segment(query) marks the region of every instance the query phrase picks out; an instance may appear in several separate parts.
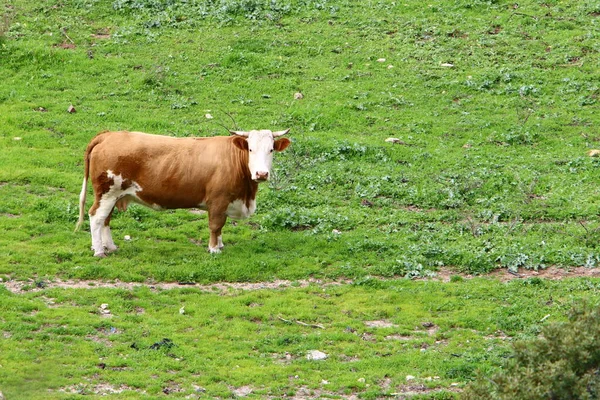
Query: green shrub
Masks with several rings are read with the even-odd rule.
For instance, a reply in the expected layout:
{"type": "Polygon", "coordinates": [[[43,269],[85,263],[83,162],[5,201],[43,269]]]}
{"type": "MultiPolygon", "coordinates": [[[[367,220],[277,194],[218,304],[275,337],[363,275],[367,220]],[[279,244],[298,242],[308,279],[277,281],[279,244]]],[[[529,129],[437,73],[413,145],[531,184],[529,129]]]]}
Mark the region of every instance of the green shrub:
{"type": "Polygon", "coordinates": [[[463,399],[557,399],[598,399],[600,395],[600,309],[589,304],[575,306],[569,313],[568,322],[556,323],[544,327],[540,336],[536,340],[519,342],[514,345],[513,354],[502,370],[489,379],[481,375],[463,394],[463,399]]]}

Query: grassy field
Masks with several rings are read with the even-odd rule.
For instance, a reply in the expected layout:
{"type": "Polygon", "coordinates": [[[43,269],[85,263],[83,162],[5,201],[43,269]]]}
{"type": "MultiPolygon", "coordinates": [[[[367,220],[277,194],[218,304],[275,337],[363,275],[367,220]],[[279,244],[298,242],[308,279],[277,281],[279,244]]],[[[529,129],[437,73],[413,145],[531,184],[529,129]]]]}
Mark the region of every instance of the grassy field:
{"type": "Polygon", "coordinates": [[[573,279],[559,282],[531,279],[501,283],[496,280],[478,278],[470,281],[455,279],[452,283],[432,282],[363,280],[350,285],[290,287],[280,289],[209,291],[195,289],[153,290],[144,286],[132,289],[48,289],[17,295],[0,289],[0,306],[4,339],[0,343],[2,388],[8,399],[58,399],[108,395],[120,398],[137,398],[169,395],[214,398],[238,397],[248,394],[257,398],[346,398],[359,394],[363,398],[395,397],[412,393],[428,399],[451,399],[478,371],[493,372],[509,354],[511,340],[537,335],[544,321],[559,321],[572,303],[586,299],[598,302],[600,283],[573,279]],[[306,357],[315,349],[327,355],[326,360],[311,360],[306,357]]]}
{"type": "Polygon", "coordinates": [[[472,379],[476,370],[493,371],[507,354],[509,340],[487,339],[498,330],[512,337],[534,337],[545,314],[558,319],[576,297],[597,297],[597,280],[499,282],[483,279],[447,284],[396,280],[432,276],[442,266],[458,273],[483,274],[499,268],[596,267],[600,261],[599,185],[600,158],[589,157],[587,152],[600,147],[598,128],[600,5],[593,1],[412,1],[290,0],[286,1],[228,0],[174,2],[165,0],[0,0],[0,279],[29,282],[40,291],[16,295],[2,290],[0,389],[11,399],[27,388],[30,398],[73,396],[124,387],[120,397],[157,396],[164,390],[191,395],[198,385],[206,396],[230,397],[241,387],[252,386],[253,396],[284,396],[311,390],[315,396],[382,396],[403,391],[408,374],[420,385],[449,391],[422,395],[444,399],[472,379]],[[85,146],[101,130],[135,130],[181,137],[224,135],[227,129],[291,129],[292,146],[275,157],[274,178],[259,189],[257,214],[249,220],[227,223],[223,230],[224,252],[217,256],[207,253],[207,216],[181,210],[158,213],[138,206],[113,217],[113,235],[120,250],[103,260],[92,258],[88,228],[74,234],[85,146]],[[265,290],[221,296],[186,289],[156,293],[151,290],[43,289],[44,283],[58,279],[117,280],[128,282],[256,282],[283,279],[293,282],[310,278],[354,281],[340,287],[265,290]],[[304,355],[314,347],[331,355],[324,363],[309,362],[304,355]],[[555,312],[546,311],[549,293],[564,300],[555,312]],[[106,321],[98,307],[107,302],[116,318],[106,321]],[[164,338],[173,339],[173,348],[147,349],[164,338]],[[385,320],[389,327],[371,329],[364,321],[385,320]],[[279,318],[323,325],[323,329],[287,323],[279,318]],[[37,381],[33,377],[57,365],[65,366],[37,381]],[[430,336],[421,325],[429,321],[438,329],[430,336]],[[392,335],[407,336],[406,340],[386,340],[392,335]],[[177,313],[184,302],[189,313],[177,313]]]}

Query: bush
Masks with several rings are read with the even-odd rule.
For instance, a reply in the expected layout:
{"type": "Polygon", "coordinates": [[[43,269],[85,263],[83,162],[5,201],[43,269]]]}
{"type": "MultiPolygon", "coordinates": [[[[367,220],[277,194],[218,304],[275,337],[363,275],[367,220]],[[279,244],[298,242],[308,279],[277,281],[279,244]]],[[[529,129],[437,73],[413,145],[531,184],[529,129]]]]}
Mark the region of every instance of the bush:
{"type": "Polygon", "coordinates": [[[463,394],[463,399],[495,399],[499,400],[518,399],[528,400],[541,399],[600,399],[600,308],[585,304],[573,308],[569,313],[569,322],[551,324],[543,328],[540,337],[534,340],[515,343],[512,356],[501,371],[489,379],[480,375],[477,381],[470,385],[463,394]]]}

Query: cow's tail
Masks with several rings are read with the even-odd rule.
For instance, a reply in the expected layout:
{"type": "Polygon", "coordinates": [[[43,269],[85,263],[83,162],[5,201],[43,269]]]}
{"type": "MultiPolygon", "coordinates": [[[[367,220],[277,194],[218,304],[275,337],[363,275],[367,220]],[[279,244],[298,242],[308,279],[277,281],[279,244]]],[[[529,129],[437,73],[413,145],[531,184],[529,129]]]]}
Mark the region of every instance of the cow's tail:
{"type": "Polygon", "coordinates": [[[87,184],[89,175],[90,159],[90,155],[94,147],[100,143],[104,140],[104,136],[102,132],[92,139],[92,140],[88,145],[85,152],[84,159],[84,176],[83,180],[82,187],[79,198],[79,218],[75,228],[75,232],[79,230],[84,220],[85,214],[85,208],[87,189],[87,184]]]}

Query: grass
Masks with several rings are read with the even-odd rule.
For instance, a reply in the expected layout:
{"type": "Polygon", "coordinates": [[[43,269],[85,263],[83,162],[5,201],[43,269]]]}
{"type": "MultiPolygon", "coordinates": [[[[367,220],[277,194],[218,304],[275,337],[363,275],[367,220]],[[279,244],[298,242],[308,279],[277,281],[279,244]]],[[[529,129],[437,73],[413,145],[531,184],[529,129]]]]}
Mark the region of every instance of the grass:
{"type": "Polygon", "coordinates": [[[204,292],[194,289],[154,290],[141,286],[131,290],[109,289],[46,289],[15,295],[4,289],[0,291],[4,340],[0,343],[3,359],[0,379],[6,398],[78,398],[106,393],[118,398],[153,398],[164,393],[179,396],[195,395],[201,398],[229,397],[242,388],[251,389],[253,398],[280,397],[303,393],[318,396],[347,396],[358,393],[364,398],[381,398],[413,386],[432,398],[454,398],[454,392],[474,377],[476,370],[495,371],[508,354],[513,339],[536,336],[545,324],[562,320],[570,305],[583,299],[598,300],[600,281],[576,279],[557,282],[532,279],[506,283],[480,278],[454,283],[364,280],[353,285],[248,291],[204,292]],[[320,350],[329,356],[323,361],[306,360],[310,350],[320,350]]]}
{"type": "MultiPolygon", "coordinates": [[[[71,0],[38,2],[16,0],[0,4],[0,278],[36,282],[64,279],[118,280],[130,282],[255,282],[279,279],[352,279],[357,285],[325,290],[331,302],[322,313],[310,307],[316,288],[244,293],[226,297],[183,291],[156,293],[150,291],[64,290],[12,296],[3,291],[10,317],[0,316],[0,322],[14,351],[0,369],[2,390],[10,396],[29,386],[36,396],[44,388],[89,392],[102,382],[134,392],[118,396],[158,395],[173,379],[189,395],[196,381],[211,396],[227,396],[252,381],[256,396],[279,396],[304,389],[344,395],[356,391],[366,398],[393,393],[379,383],[388,375],[397,389],[409,373],[426,386],[445,388],[470,381],[476,368],[493,369],[509,350],[503,340],[489,353],[483,337],[498,329],[514,335],[535,336],[549,288],[567,298],[584,286],[595,295],[595,282],[531,283],[462,282],[460,273],[483,274],[499,268],[596,267],[600,262],[597,176],[600,161],[586,153],[598,147],[598,6],[595,2],[474,0],[415,2],[328,0],[174,2],[141,0],[71,0]],[[219,124],[239,129],[291,129],[292,147],[276,156],[273,179],[259,189],[257,214],[248,220],[226,223],[223,238],[226,248],[218,257],[207,253],[207,217],[181,210],[158,213],[137,206],[114,216],[112,227],[119,251],[102,261],[91,257],[89,231],[73,232],[83,172],[82,157],[86,145],[98,131],[126,129],[183,137],[227,134],[219,124]],[[452,345],[465,348],[469,357],[454,357],[443,352],[420,364],[421,350],[386,338],[376,329],[374,344],[344,330],[346,323],[362,334],[366,319],[389,319],[399,326],[388,331],[408,336],[420,322],[439,316],[433,311],[462,286],[474,291],[510,291],[512,304],[487,299],[492,320],[481,322],[478,298],[467,293],[454,300],[472,313],[452,312],[434,323],[449,336],[454,322],[463,329],[452,345]],[[273,301],[255,311],[263,332],[250,337],[236,298],[253,298],[260,295],[273,301]],[[152,311],[141,315],[110,308],[124,323],[116,327],[98,315],[99,303],[114,304],[122,295],[152,311]],[[450,286],[399,281],[388,284],[373,278],[413,278],[433,275],[442,266],[457,273],[450,286]],[[427,296],[429,307],[417,317],[400,315],[391,304],[407,302],[398,286],[414,297],[427,296]],[[356,298],[369,305],[368,296],[383,296],[366,314],[351,318],[343,313],[356,298]],[[37,383],[24,380],[51,365],[73,363],[78,364],[37,383]],[[320,365],[304,361],[303,354],[316,344],[335,355],[320,365]],[[325,331],[283,323],[277,316],[325,324],[325,331]],[[174,340],[173,356],[146,348],[165,338],[174,340]],[[339,358],[351,350],[362,359],[356,372],[339,358]],[[185,299],[187,310],[201,310],[200,300],[212,307],[184,317],[175,312],[185,299]],[[197,355],[209,350],[216,373],[202,367],[197,355]],[[276,364],[269,357],[289,351],[294,362],[276,364]],[[47,307],[42,297],[65,297],[58,309],[47,307]],[[105,353],[108,366],[133,368],[118,371],[96,367],[105,353]],[[221,336],[230,322],[240,337],[221,336]],[[306,377],[293,382],[297,364],[306,377]],[[193,363],[175,368],[182,356],[193,363]],[[439,382],[422,381],[426,376],[440,376],[439,382]],[[116,343],[109,348],[91,337],[116,343]],[[207,344],[192,341],[208,334],[207,344]],[[124,333],[108,336],[111,326],[124,333]],[[288,348],[276,338],[289,338],[288,348]],[[285,314],[287,307],[302,312],[285,314]],[[206,325],[216,319],[218,329],[206,325]]],[[[435,348],[433,337],[424,341],[435,348]]]]}
{"type": "Polygon", "coordinates": [[[477,274],[497,268],[594,265],[598,264],[597,159],[586,157],[586,150],[595,146],[596,94],[595,10],[591,4],[524,3],[517,10],[505,3],[432,3],[430,7],[376,3],[364,9],[353,2],[274,3],[275,11],[258,2],[225,2],[203,9],[194,3],[171,6],[155,2],[87,2],[34,4],[24,1],[10,7],[14,19],[3,37],[0,100],[2,130],[1,180],[3,229],[14,233],[1,239],[8,261],[0,272],[22,279],[34,275],[136,280],[251,280],[348,275],[393,275],[401,271],[396,260],[429,268],[446,265],[477,274]],[[226,226],[224,239],[228,250],[218,261],[189,241],[207,241],[206,219],[179,212],[158,214],[141,209],[114,219],[116,237],[133,236],[130,244],[117,239],[121,252],[101,263],[89,258],[87,233],[71,234],[82,173],[82,152],[90,138],[102,129],[131,129],[178,136],[223,134],[222,129],[205,118],[208,112],[224,125],[232,125],[228,112],[242,128],[291,128],[294,146],[276,159],[276,178],[259,192],[259,212],[251,221],[226,226]],[[392,135],[405,143],[393,145],[383,141],[392,135]],[[168,22],[148,24],[149,14],[168,22]],[[154,254],[179,254],[183,257],[158,257],[154,254]],[[252,259],[247,268],[230,269],[252,259]],[[296,92],[305,94],[302,100],[293,99],[296,92]],[[77,113],[65,112],[72,103],[77,113]]]}

